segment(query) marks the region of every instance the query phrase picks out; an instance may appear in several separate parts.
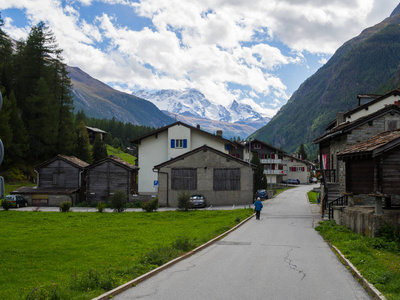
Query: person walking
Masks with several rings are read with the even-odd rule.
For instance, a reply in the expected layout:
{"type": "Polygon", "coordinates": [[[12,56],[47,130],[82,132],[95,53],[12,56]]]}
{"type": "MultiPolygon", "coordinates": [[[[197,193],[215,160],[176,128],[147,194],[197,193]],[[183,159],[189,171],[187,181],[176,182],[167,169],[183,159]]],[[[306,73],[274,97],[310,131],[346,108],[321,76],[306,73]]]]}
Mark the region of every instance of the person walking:
{"type": "Polygon", "coordinates": [[[259,197],[258,197],[254,204],[255,208],[256,218],[256,220],[260,220],[260,213],[263,207],[263,206],[262,202],[261,202],[259,197]]]}

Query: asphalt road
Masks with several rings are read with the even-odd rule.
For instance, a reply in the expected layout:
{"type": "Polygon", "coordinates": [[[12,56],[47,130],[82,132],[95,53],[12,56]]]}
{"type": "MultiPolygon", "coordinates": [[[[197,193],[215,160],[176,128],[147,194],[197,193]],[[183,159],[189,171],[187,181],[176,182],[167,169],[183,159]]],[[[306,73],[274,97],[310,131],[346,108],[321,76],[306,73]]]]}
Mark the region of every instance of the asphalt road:
{"type": "Polygon", "coordinates": [[[306,185],[285,192],[270,200],[264,202],[264,207],[259,222],[254,218],[224,238],[209,247],[161,272],[132,288],[114,297],[113,299],[160,299],[164,300],[195,299],[272,299],[276,300],[285,299],[291,300],[332,299],[344,300],[361,299],[371,299],[361,286],[355,280],[315,230],[314,225],[319,216],[318,210],[309,205],[305,193],[314,186],[306,185]]]}

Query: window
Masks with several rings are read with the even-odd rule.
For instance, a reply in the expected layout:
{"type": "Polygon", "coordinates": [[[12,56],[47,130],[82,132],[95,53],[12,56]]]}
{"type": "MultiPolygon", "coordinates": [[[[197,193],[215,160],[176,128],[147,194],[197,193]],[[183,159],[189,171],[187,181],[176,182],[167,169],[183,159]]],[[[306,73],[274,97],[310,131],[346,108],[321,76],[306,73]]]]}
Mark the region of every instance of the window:
{"type": "Polygon", "coordinates": [[[255,143],[254,145],[254,149],[261,149],[261,145],[259,143],[255,143]]]}
{"type": "Polygon", "coordinates": [[[187,139],[171,139],[171,148],[187,148],[187,139]]]}
{"type": "Polygon", "coordinates": [[[213,180],[213,188],[215,191],[236,190],[240,190],[240,169],[238,168],[225,168],[223,169],[214,169],[213,180]]]}
{"type": "Polygon", "coordinates": [[[171,188],[174,190],[196,190],[197,188],[197,169],[181,168],[177,169],[172,169],[171,172],[171,188]]]}

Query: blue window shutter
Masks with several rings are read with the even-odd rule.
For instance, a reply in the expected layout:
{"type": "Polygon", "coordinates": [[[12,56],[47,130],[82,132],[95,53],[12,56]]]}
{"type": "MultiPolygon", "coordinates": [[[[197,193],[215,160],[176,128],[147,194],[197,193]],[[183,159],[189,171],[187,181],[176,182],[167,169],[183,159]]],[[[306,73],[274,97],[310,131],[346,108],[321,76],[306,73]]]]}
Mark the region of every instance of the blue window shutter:
{"type": "Polygon", "coordinates": [[[226,150],[230,150],[230,145],[229,144],[225,144],[225,148],[226,150]]]}
{"type": "Polygon", "coordinates": [[[187,139],[183,139],[183,148],[187,148],[187,139]]]}
{"type": "Polygon", "coordinates": [[[175,148],[175,139],[171,139],[171,148],[175,148]]]}

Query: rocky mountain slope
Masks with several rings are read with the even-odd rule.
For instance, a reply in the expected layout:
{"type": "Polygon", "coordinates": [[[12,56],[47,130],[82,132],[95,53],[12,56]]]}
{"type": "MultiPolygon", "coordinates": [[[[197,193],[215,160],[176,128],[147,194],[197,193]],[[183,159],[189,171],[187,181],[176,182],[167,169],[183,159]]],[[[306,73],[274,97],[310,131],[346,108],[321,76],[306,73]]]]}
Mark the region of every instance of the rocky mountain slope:
{"type": "MultiPolygon", "coordinates": [[[[247,125],[254,129],[257,129],[265,125],[270,119],[268,116],[255,110],[249,105],[234,101],[231,105],[227,107],[218,104],[208,99],[199,91],[195,89],[190,89],[182,91],[174,90],[161,90],[154,92],[148,92],[141,90],[134,93],[134,95],[152,102],[160,109],[167,112],[180,115],[184,117],[191,117],[231,123],[247,125]]],[[[246,136],[250,134],[253,132],[248,132],[246,136]]]]}
{"type": "Polygon", "coordinates": [[[358,36],[350,40],[340,47],[327,63],[312,76],[304,82],[268,124],[255,132],[252,136],[270,143],[276,147],[281,147],[289,152],[295,151],[301,143],[305,144],[308,153],[316,153],[316,146],[311,142],[323,133],[325,125],[335,118],[337,112],[344,112],[357,106],[357,94],[381,94],[399,87],[400,39],[400,4],[388,18],[373,27],[366,29],[358,36]]]}
{"type": "Polygon", "coordinates": [[[74,103],[76,110],[83,110],[88,117],[103,118],[110,119],[114,117],[115,119],[126,123],[129,122],[136,125],[142,125],[156,127],[164,126],[175,121],[159,110],[153,103],[126,93],[121,92],[113,89],[109,86],[93,78],[78,68],[74,67],[68,67],[69,75],[73,88],[74,103]]]}

